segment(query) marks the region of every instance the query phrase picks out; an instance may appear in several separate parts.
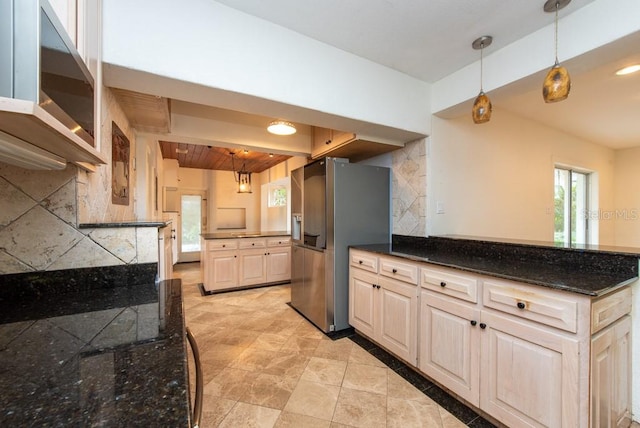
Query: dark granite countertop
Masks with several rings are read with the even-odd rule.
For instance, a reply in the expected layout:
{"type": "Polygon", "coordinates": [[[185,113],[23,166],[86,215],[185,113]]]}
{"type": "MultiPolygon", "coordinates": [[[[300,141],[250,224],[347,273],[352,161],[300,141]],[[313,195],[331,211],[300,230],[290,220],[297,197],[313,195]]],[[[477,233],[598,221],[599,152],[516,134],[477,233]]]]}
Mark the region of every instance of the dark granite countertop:
{"type": "Polygon", "coordinates": [[[422,238],[406,237],[394,235],[392,244],[355,245],[351,247],[385,255],[389,255],[476,273],[592,296],[602,295],[635,281],[638,277],[638,255],[632,255],[595,252],[573,251],[524,245],[438,237],[422,238]]]}
{"type": "Polygon", "coordinates": [[[152,219],[148,220],[126,220],[118,222],[90,223],[82,223],[77,226],[81,229],[94,228],[113,228],[136,227],[153,227],[160,228],[165,227],[172,223],[172,219],[152,219]]]}
{"type": "Polygon", "coordinates": [[[200,236],[206,240],[213,239],[226,239],[249,238],[275,237],[278,236],[290,236],[290,232],[282,231],[270,231],[264,232],[258,231],[256,232],[214,232],[202,233],[200,236]]]}
{"type": "Polygon", "coordinates": [[[186,353],[180,280],[153,282],[158,265],[151,264],[121,267],[99,268],[0,276],[0,407],[0,426],[140,426],[189,426],[189,400],[186,353]]]}

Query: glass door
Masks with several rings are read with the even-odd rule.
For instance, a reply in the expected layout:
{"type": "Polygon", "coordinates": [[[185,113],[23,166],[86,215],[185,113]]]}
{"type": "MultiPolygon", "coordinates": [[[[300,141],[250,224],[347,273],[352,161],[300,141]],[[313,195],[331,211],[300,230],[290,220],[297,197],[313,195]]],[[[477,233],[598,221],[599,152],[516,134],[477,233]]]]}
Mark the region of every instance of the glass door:
{"type": "Polygon", "coordinates": [[[200,260],[200,235],[206,227],[206,192],[202,191],[190,191],[182,190],[180,197],[180,206],[178,242],[178,262],[191,262],[200,260]]]}

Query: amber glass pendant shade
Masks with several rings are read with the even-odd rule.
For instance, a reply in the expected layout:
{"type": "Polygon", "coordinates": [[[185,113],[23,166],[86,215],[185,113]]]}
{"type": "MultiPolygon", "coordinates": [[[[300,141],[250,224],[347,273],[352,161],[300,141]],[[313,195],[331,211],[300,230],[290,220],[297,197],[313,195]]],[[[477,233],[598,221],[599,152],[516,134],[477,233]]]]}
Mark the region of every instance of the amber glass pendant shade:
{"type": "Polygon", "coordinates": [[[546,103],[551,103],[561,101],[568,97],[571,87],[571,82],[569,74],[565,67],[561,67],[557,62],[549,71],[543,83],[543,98],[546,103]]]}
{"type": "Polygon", "coordinates": [[[475,100],[473,105],[472,112],[472,117],[475,124],[481,124],[489,121],[491,117],[492,107],[491,101],[485,93],[481,91],[475,100]]]}

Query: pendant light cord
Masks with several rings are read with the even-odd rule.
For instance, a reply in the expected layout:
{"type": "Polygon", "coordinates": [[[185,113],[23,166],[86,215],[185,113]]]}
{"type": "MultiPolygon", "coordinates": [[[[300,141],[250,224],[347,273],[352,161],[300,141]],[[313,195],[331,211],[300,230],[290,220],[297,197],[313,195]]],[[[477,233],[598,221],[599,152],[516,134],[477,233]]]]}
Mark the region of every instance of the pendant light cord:
{"type": "Polygon", "coordinates": [[[484,43],[481,43],[481,49],[480,47],[481,53],[481,59],[480,57],[481,63],[480,84],[480,91],[483,92],[483,55],[484,43]]]}
{"type": "Polygon", "coordinates": [[[555,12],[555,35],[554,33],[555,39],[555,64],[558,65],[558,19],[559,3],[557,0],[555,4],[556,5],[555,12]]]}

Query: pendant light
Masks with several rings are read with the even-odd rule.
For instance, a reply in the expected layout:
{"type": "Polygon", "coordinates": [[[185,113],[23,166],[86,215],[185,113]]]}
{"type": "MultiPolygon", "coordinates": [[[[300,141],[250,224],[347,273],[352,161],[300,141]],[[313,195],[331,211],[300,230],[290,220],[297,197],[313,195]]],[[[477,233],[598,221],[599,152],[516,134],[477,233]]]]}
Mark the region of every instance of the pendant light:
{"type": "Polygon", "coordinates": [[[235,152],[230,152],[231,159],[232,163],[232,170],[234,175],[234,179],[237,183],[238,187],[237,193],[252,193],[251,184],[251,172],[247,171],[245,166],[247,162],[243,163],[242,168],[238,171],[235,170],[234,161],[235,152]]]}
{"type": "Polygon", "coordinates": [[[492,106],[488,97],[483,90],[483,49],[492,43],[492,36],[482,36],[471,43],[474,50],[480,50],[480,92],[474,102],[472,110],[472,117],[475,124],[481,124],[489,121],[491,116],[492,106]]]}
{"type": "Polygon", "coordinates": [[[559,64],[558,57],[558,11],[568,5],[571,0],[547,0],[544,5],[543,10],[548,13],[555,12],[555,63],[546,76],[543,85],[543,98],[546,103],[551,103],[561,101],[568,97],[571,87],[571,81],[567,70],[559,64]]]}

